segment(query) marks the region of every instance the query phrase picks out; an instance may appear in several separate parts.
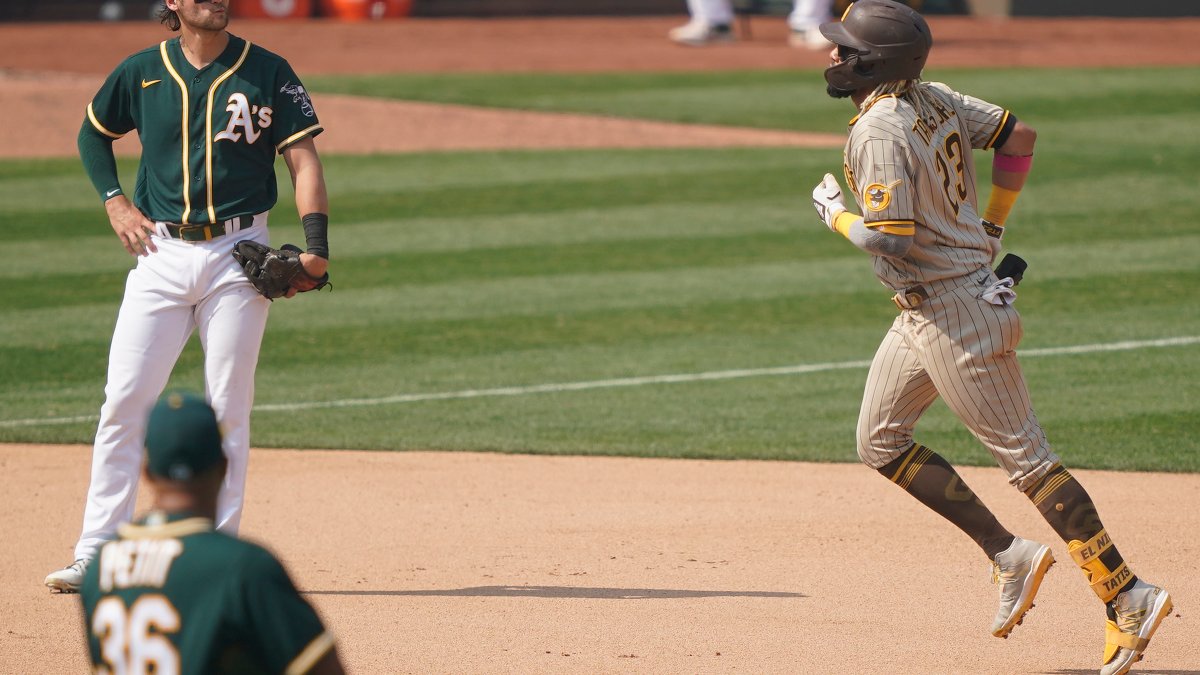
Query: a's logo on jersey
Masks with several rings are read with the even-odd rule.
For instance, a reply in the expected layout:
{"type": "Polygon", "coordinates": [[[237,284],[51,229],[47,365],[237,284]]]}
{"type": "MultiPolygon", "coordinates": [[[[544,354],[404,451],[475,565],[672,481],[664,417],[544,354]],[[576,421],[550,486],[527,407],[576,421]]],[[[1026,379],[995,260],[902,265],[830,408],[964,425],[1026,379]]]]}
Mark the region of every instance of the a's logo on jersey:
{"type": "Polygon", "coordinates": [[[142,79],[141,83],[141,87],[144,89],[149,87],[162,81],[160,79],[150,80],[142,79]]]}
{"type": "Polygon", "coordinates": [[[273,111],[270,107],[251,105],[245,95],[238,91],[230,95],[226,109],[231,115],[226,129],[216,134],[214,141],[227,140],[238,142],[244,134],[247,143],[251,144],[255,143],[264,129],[271,127],[273,111]]]}
{"type": "Polygon", "coordinates": [[[873,183],[867,186],[864,191],[865,201],[865,206],[868,210],[877,212],[885,210],[890,204],[892,200],[891,189],[900,184],[900,179],[886,185],[879,183],[873,183]]]}
{"type": "Polygon", "coordinates": [[[312,117],[316,114],[312,106],[310,96],[302,85],[294,85],[288,82],[281,88],[280,92],[291,95],[293,102],[300,105],[302,114],[307,117],[312,117]]]}

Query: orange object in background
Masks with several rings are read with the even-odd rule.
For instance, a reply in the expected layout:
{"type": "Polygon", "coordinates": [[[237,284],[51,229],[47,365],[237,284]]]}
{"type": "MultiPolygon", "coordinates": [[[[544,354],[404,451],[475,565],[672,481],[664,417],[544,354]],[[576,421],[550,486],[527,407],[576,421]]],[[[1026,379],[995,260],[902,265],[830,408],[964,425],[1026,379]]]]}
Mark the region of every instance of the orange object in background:
{"type": "Polygon", "coordinates": [[[239,0],[231,4],[232,16],[244,18],[308,18],[312,16],[313,0],[239,0]]]}
{"type": "Polygon", "coordinates": [[[409,15],[412,5],[412,0],[320,0],[320,12],[322,16],[350,21],[405,17],[409,15]]]}

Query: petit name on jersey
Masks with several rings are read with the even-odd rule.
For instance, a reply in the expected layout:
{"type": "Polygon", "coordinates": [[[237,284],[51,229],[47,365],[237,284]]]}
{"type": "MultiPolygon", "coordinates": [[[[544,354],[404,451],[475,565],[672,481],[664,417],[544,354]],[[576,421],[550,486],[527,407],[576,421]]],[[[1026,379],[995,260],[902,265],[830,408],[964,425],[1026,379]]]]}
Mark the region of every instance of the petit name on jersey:
{"type": "Polygon", "coordinates": [[[162,587],[165,583],[171,565],[183,550],[182,543],[176,539],[133,539],[110,542],[101,549],[100,557],[99,585],[102,592],[107,593],[115,588],[144,587],[162,587]]]}

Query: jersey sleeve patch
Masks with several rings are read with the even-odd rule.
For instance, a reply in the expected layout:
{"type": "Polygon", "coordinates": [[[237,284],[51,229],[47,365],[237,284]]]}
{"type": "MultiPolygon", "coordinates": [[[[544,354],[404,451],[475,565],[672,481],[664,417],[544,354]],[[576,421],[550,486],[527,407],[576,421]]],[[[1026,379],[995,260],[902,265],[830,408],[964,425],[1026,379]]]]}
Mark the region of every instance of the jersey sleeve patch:
{"type": "Polygon", "coordinates": [[[866,186],[863,191],[864,200],[864,204],[867,210],[874,212],[884,211],[892,202],[892,189],[900,185],[902,179],[897,179],[887,184],[879,183],[872,183],[866,186]]]}

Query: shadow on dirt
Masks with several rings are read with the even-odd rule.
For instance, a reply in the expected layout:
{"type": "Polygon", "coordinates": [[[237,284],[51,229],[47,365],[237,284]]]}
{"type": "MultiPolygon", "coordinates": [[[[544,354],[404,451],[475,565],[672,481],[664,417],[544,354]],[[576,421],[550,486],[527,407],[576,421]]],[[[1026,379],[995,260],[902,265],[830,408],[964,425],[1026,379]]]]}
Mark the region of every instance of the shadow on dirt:
{"type": "Polygon", "coordinates": [[[720,597],[797,598],[809,597],[799,593],[764,591],[741,591],[662,589],[570,587],[550,586],[480,586],[456,589],[402,590],[322,590],[302,591],[302,595],[387,596],[450,596],[473,597],[528,597],[551,598],[607,599],[666,599],[720,597]]]}

